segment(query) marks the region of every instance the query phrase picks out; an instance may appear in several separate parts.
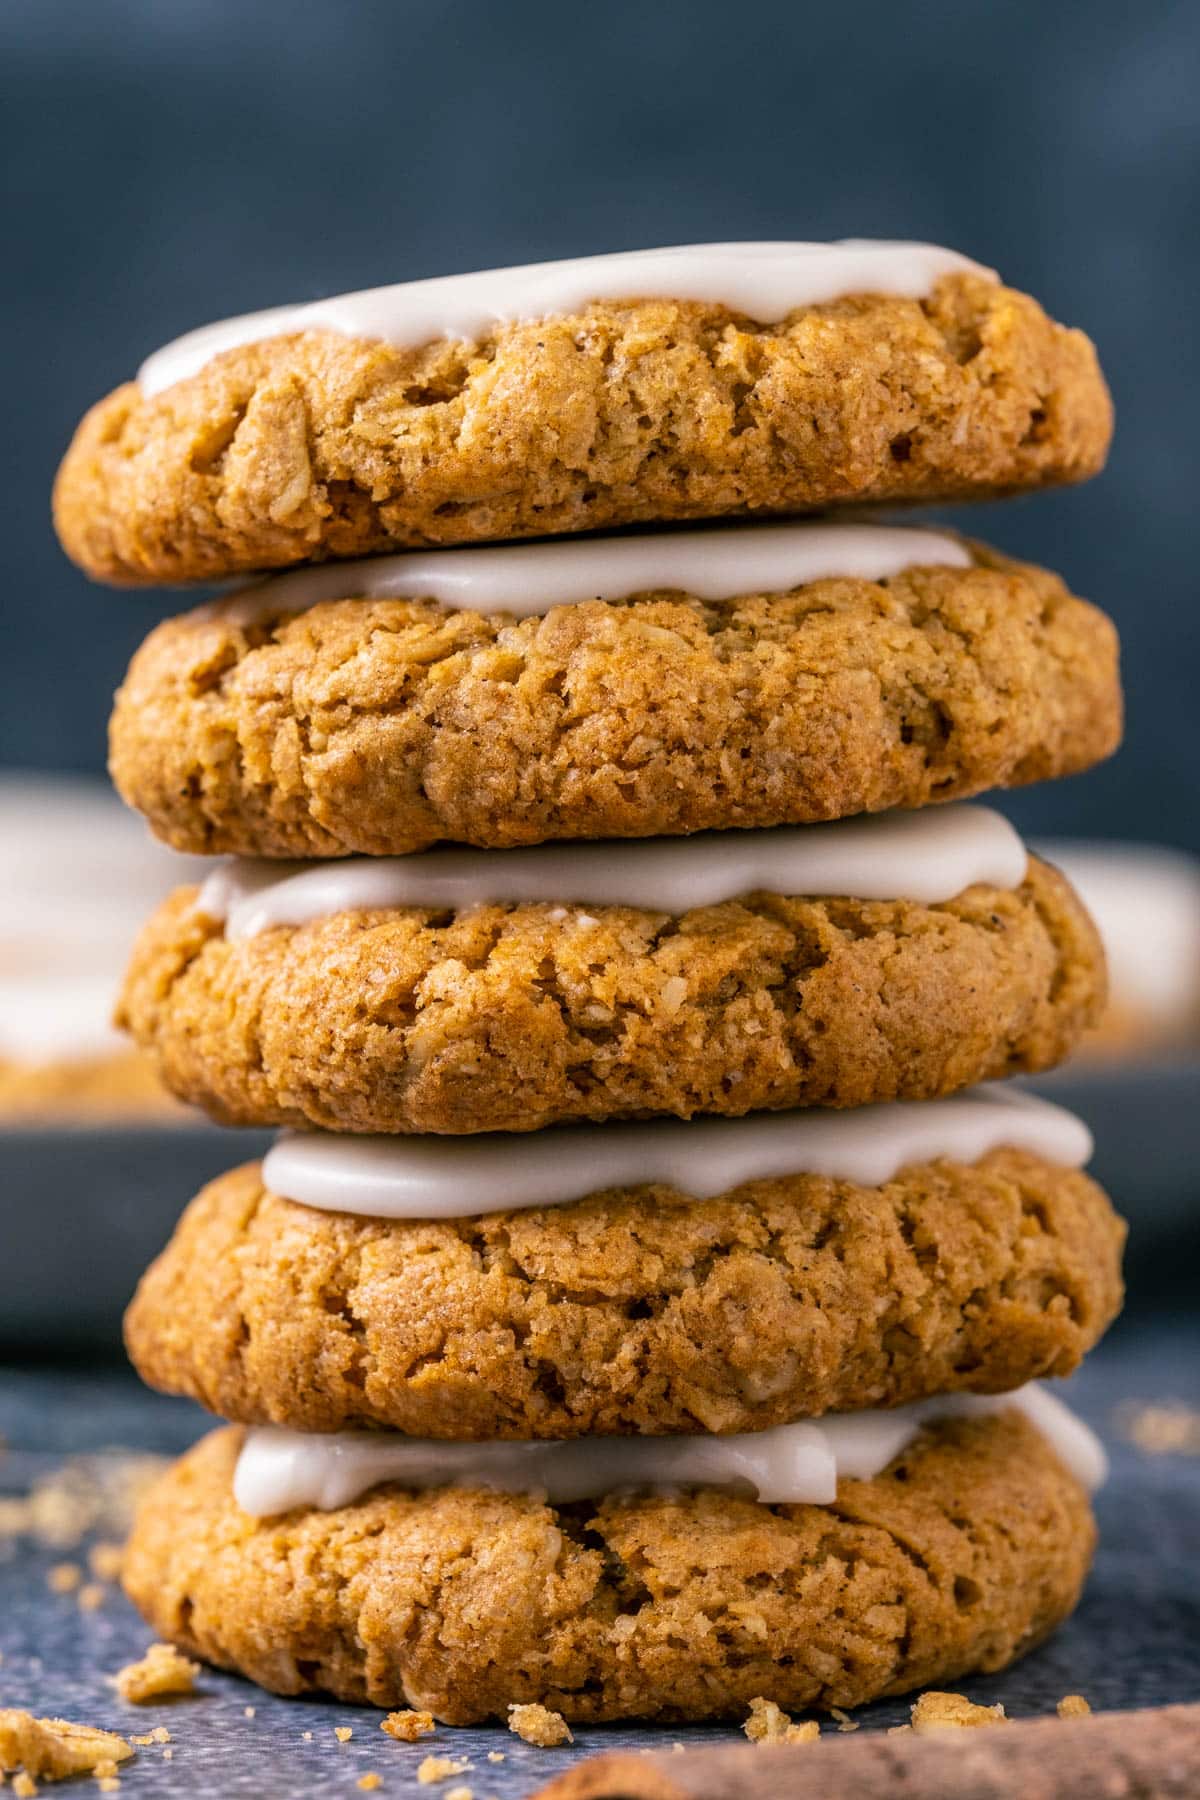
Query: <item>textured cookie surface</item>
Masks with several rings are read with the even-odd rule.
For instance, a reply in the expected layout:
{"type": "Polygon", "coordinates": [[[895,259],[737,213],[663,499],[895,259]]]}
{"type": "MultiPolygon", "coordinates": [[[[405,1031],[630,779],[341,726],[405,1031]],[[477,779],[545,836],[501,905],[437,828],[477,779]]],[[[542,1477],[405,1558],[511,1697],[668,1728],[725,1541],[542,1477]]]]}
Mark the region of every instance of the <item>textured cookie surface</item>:
{"type": "Polygon", "coordinates": [[[1081,771],[1114,750],[1122,728],[1116,635],[1109,621],[1050,574],[977,547],[974,567],[912,569],[883,582],[823,579],[791,592],[709,603],[677,593],[572,605],[523,621],[443,609],[429,601],[348,598],[244,626],[217,607],[164,622],[139,650],[117,699],[111,730],[111,771],[122,794],[175,849],[284,857],[406,853],[442,838],[495,847],[558,838],[655,835],[815,821],[948,799],[1081,771]]]}
{"type": "Polygon", "coordinates": [[[799,310],[781,325],[755,326],[720,307],[665,301],[595,304],[574,315],[499,328],[485,343],[438,342],[415,352],[319,330],[236,348],[151,400],[130,383],[99,403],[82,423],[56,481],[55,518],[66,551],[95,578],[118,582],[170,582],[404,547],[545,535],[633,522],[811,510],[846,500],[959,498],[1083,479],[1102,466],[1111,431],[1111,404],[1089,340],[1050,321],[1034,300],[970,274],[946,277],[926,302],[869,296],[799,310]]]}
{"type": "Polygon", "coordinates": [[[1094,1531],[1085,1494],[1030,1425],[1015,1414],[942,1424],[924,1433],[874,1481],[843,1481],[832,1506],[766,1506],[713,1491],[551,1508],[531,1498],[452,1488],[417,1495],[387,1486],[336,1512],[298,1511],[258,1522],[236,1507],[230,1485],[241,1433],[230,1427],[209,1435],[163,1478],[144,1503],[124,1560],[125,1587],[158,1634],[283,1694],[325,1690],[347,1700],[427,1709],[453,1725],[504,1716],[508,1703],[540,1700],[578,1722],[647,1716],[682,1720],[737,1715],[759,1694],[791,1709],[858,1706],[877,1696],[1001,1668],[1042,1639],[1074,1606],[1092,1554],[1094,1531]]]}
{"type": "Polygon", "coordinates": [[[972,1166],[943,1162],[913,1165],[881,1189],[805,1175],[755,1182],[705,1201],[659,1186],[610,1191],[564,1206],[454,1221],[390,1222],[316,1211],[265,1192],[257,1164],[216,1180],[189,1206],[169,1246],[144,1277],[125,1322],[130,1358],[150,1385],[189,1395],[226,1418],[320,1431],[379,1425],[417,1436],[479,1439],[759,1430],[812,1414],[887,1406],[950,1391],[1002,1392],[1044,1375],[1068,1375],[1119,1308],[1122,1226],[1094,1182],[1025,1153],[1005,1149],[972,1166]]]}
{"type": "Polygon", "coordinates": [[[737,1115],[757,1109],[936,1097],[985,1079],[1049,1067],[1061,1060],[1100,1011],[1105,987],[1103,954],[1092,923],[1066,881],[1033,858],[1024,884],[1016,891],[977,886],[945,905],[753,896],[675,916],[619,907],[483,906],[457,916],[416,909],[350,912],[228,941],[220,924],[195,910],[196,889],[181,889],[151,918],[135,947],[120,1003],[119,1018],[156,1057],[168,1087],[227,1122],[307,1126],[356,1132],[463,1132],[534,1129],[558,1120],[704,1112],[737,1115]]]}

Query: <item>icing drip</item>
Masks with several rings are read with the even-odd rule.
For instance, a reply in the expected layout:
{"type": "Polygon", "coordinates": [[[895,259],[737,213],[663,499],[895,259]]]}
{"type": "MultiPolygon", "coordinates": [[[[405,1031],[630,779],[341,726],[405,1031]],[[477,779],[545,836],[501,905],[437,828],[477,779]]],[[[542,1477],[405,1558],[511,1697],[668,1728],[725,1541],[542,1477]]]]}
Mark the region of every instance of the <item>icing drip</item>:
{"type": "Polygon", "coordinates": [[[857,292],[917,299],[925,297],[945,274],[967,272],[993,279],[995,274],[954,251],[920,243],[860,240],[825,243],[777,241],[679,246],[525,265],[392,285],[294,306],[282,306],[218,322],[189,333],[154,353],[140,368],[138,380],[147,398],[199,372],[212,358],[234,347],[285,334],[320,328],[412,349],[441,338],[474,341],[487,337],[499,324],[578,312],[590,302],[663,298],[721,305],[760,323],[777,322],[798,308],[830,302],[857,292]]]}
{"type": "Polygon", "coordinates": [[[999,1148],[1022,1149],[1062,1167],[1082,1167],[1092,1155],[1092,1139],[1085,1125],[1068,1111],[1020,1090],[994,1085],[933,1102],[877,1104],[848,1111],[802,1110],[732,1118],[704,1117],[548,1128],[542,1132],[464,1136],[357,1136],[317,1133],[283,1133],[262,1165],[264,1182],[271,1193],[322,1210],[394,1219],[459,1218],[568,1203],[605,1190],[659,1184],[696,1199],[712,1197],[754,1180],[807,1174],[874,1187],[887,1183],[908,1165],[942,1159],[970,1165],[999,1148]]]}
{"type": "Polygon", "coordinates": [[[543,1495],[550,1504],[568,1504],[621,1490],[698,1485],[730,1489],[769,1504],[830,1504],[842,1479],[870,1479],[881,1473],[929,1421],[949,1417],[977,1417],[1018,1409],[1036,1426],[1071,1473],[1090,1490],[1100,1485],[1108,1471],[1103,1448],[1091,1430],[1058,1400],[1034,1384],[1005,1395],[938,1397],[900,1408],[822,1417],[748,1435],[585,1438],[571,1441],[463,1443],[415,1439],[384,1432],[299,1433],[273,1426],[249,1430],[234,1475],[234,1496],[250,1514],[269,1516],[303,1506],[327,1511],[347,1506],[382,1482],[397,1482],[411,1491],[453,1485],[543,1495]]]}

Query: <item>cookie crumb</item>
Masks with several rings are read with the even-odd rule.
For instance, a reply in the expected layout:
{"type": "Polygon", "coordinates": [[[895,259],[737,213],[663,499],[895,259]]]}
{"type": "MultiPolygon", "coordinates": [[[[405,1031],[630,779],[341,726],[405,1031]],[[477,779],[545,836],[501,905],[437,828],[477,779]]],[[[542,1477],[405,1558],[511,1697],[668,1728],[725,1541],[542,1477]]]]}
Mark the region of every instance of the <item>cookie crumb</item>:
{"type": "Polygon", "coordinates": [[[173,1748],[168,1746],[169,1747],[163,1749],[162,1756],[165,1761],[171,1761],[174,1753],[173,1748]]]}
{"type": "Polygon", "coordinates": [[[1147,1455],[1200,1455],[1200,1411],[1183,1402],[1169,1401],[1152,1404],[1136,1402],[1123,1403],[1116,1411],[1116,1422],[1121,1434],[1147,1455]]]}
{"type": "Polygon", "coordinates": [[[141,1747],[147,1747],[158,1744],[167,1744],[170,1740],[170,1732],[164,1727],[159,1725],[146,1734],[132,1736],[131,1741],[134,1745],[141,1747]]]}
{"type": "Polygon", "coordinates": [[[1078,1694],[1072,1694],[1063,1697],[1058,1701],[1056,1709],[1057,1716],[1062,1719],[1078,1718],[1090,1716],[1092,1712],[1092,1708],[1086,1698],[1078,1694]]]}
{"type": "Polygon", "coordinates": [[[361,1791],[372,1791],[378,1789],[382,1784],[382,1778],[376,1771],[368,1771],[358,1778],[356,1785],[361,1791]]]}
{"type": "Polygon", "coordinates": [[[918,1734],[945,1729],[977,1728],[1009,1723],[1001,1702],[991,1707],[977,1705],[961,1694],[931,1690],[920,1695],[911,1710],[912,1730],[918,1734]]]}
{"type": "Polygon", "coordinates": [[[859,1730],[859,1722],[853,1719],[851,1715],[839,1707],[830,1707],[830,1714],[835,1721],[839,1732],[844,1733],[853,1732],[859,1730]]]}
{"type": "Polygon", "coordinates": [[[256,1715],[256,1708],[251,1705],[246,1705],[243,1710],[243,1716],[248,1719],[253,1719],[256,1715]]]}
{"type": "Polygon", "coordinates": [[[20,1772],[13,1778],[12,1788],[14,1795],[19,1796],[21,1800],[36,1800],[39,1791],[34,1781],[26,1773],[20,1772]]]}
{"type": "Polygon", "coordinates": [[[433,1734],[436,1728],[433,1716],[430,1712],[404,1709],[389,1713],[380,1723],[380,1729],[395,1740],[406,1742],[415,1742],[423,1736],[433,1734]]]}
{"type": "Polygon", "coordinates": [[[444,1800],[473,1800],[473,1790],[464,1784],[447,1791],[444,1800]]]}
{"type": "Polygon", "coordinates": [[[304,1742],[313,1742],[313,1734],[311,1730],[306,1730],[301,1733],[301,1740],[304,1742]]]}
{"type": "Polygon", "coordinates": [[[142,1660],[127,1665],[117,1672],[114,1683],[121,1698],[136,1705],[168,1696],[193,1694],[195,1677],[199,1672],[198,1665],[186,1658],[172,1645],[162,1642],[151,1644],[142,1660]]]}
{"type": "Polygon", "coordinates": [[[749,1714],[743,1725],[743,1731],[751,1742],[769,1744],[814,1742],[820,1737],[819,1723],[809,1720],[798,1725],[772,1701],[760,1696],[751,1700],[749,1714]]]}
{"type": "Polygon", "coordinates": [[[33,1777],[57,1780],[82,1774],[114,1772],[118,1763],[134,1756],[133,1746],[118,1734],[53,1718],[37,1718],[24,1710],[0,1710],[0,1771],[22,1770],[13,1783],[13,1792],[36,1793],[33,1777]],[[22,1779],[30,1783],[27,1789],[17,1787],[22,1779]]]}
{"type": "Polygon", "coordinates": [[[124,1547],[114,1542],[102,1541],[92,1546],[88,1554],[88,1566],[93,1576],[99,1581],[114,1584],[120,1577],[124,1560],[124,1547]]]}
{"type": "Polygon", "coordinates": [[[47,1575],[47,1585],[55,1594],[64,1594],[72,1592],[79,1587],[84,1572],[77,1563],[66,1561],[52,1566],[47,1575]]]}
{"type": "Polygon", "coordinates": [[[106,1587],[97,1582],[88,1582],[78,1589],[77,1604],[81,1612],[94,1612],[104,1605],[107,1595],[106,1587]]]}
{"type": "Polygon", "coordinates": [[[353,1734],[352,1727],[346,1726],[339,1726],[334,1728],[334,1734],[339,1743],[347,1743],[351,1739],[353,1734]]]}
{"type": "Polygon", "coordinates": [[[430,1755],[424,1758],[417,1768],[417,1781],[424,1785],[436,1784],[463,1773],[469,1768],[469,1760],[457,1760],[450,1757],[430,1755]]]}
{"type": "Polygon", "coordinates": [[[97,1778],[97,1785],[100,1791],[108,1793],[118,1791],[121,1785],[119,1778],[112,1775],[105,1775],[97,1778]]]}
{"type": "Polygon", "coordinates": [[[487,1753],[487,1760],[491,1763],[500,1763],[506,1760],[505,1753],[493,1750],[487,1753]]]}
{"type": "Polygon", "coordinates": [[[560,1713],[553,1711],[538,1703],[510,1705],[508,1711],[508,1729],[530,1745],[546,1748],[554,1747],[573,1742],[573,1736],[565,1719],[560,1713]]]}

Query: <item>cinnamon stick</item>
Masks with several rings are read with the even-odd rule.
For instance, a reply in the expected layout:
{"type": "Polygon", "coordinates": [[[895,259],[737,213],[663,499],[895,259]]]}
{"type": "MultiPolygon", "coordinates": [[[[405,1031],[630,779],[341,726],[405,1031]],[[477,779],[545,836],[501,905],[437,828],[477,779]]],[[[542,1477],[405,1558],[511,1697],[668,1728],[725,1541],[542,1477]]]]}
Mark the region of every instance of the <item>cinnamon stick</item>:
{"type": "Polygon", "coordinates": [[[533,1800],[1013,1800],[1077,1800],[1085,1794],[1108,1800],[1196,1800],[1200,1793],[1200,1704],[1099,1714],[1080,1719],[1038,1718],[981,1730],[952,1730],[928,1736],[863,1732],[852,1736],[831,1733],[812,1745],[774,1746],[724,1745],[682,1753],[616,1754],[585,1760],[540,1789],[533,1800]]]}

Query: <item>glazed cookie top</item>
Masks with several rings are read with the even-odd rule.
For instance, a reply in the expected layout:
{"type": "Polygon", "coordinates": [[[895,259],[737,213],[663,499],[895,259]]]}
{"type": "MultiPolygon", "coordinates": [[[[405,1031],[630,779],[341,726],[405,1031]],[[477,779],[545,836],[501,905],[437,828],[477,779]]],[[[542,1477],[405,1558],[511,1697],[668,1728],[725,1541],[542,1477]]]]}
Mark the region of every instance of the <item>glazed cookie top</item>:
{"type": "Polygon", "coordinates": [[[305,304],[279,306],[201,327],[163,347],[143,362],[137,377],[142,393],[149,398],[198,373],[219,353],[267,338],[323,329],[412,350],[438,339],[479,340],[504,324],[534,322],[554,315],[578,313],[593,301],[634,301],[656,295],[712,305],[763,323],[777,322],[799,308],[835,301],[855,292],[924,299],[945,273],[970,273],[995,282],[996,274],[955,251],[917,242],[850,240],[825,243],[798,241],[740,242],[677,246],[522,265],[390,285],[305,304]]]}
{"type": "Polygon", "coordinates": [[[408,547],[543,537],[631,524],[819,511],[836,502],[971,497],[1086,478],[1102,465],[1111,431],[1111,405],[1091,344],[969,259],[931,246],[885,243],[688,246],[409,283],[221,322],[170,344],[83,420],[56,482],[55,516],[66,551],[95,577],[120,582],[197,580],[408,547]]]}

